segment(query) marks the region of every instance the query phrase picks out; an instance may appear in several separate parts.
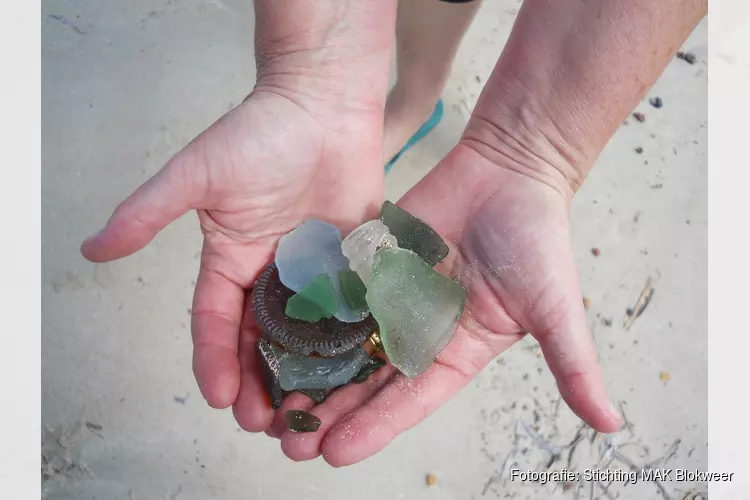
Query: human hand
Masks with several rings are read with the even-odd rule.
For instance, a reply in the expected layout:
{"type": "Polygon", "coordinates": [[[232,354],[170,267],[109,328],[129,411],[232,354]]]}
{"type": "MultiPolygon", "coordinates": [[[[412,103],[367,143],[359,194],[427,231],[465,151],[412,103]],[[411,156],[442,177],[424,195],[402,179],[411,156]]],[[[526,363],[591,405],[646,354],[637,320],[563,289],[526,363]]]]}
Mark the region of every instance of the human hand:
{"type": "Polygon", "coordinates": [[[293,460],[309,460],[321,455],[333,466],[354,464],[381,450],[396,436],[420,422],[472,380],[487,363],[530,332],[539,342],[564,400],[579,417],[601,432],[613,432],[621,426],[620,418],[608,402],[584,311],[570,239],[568,215],[571,189],[556,182],[557,176],[530,172],[510,161],[495,163],[464,142],[455,148],[427,177],[415,186],[398,204],[435,228],[452,246],[448,258],[437,268],[461,282],[467,290],[467,304],[455,337],[426,372],[410,380],[387,364],[362,384],[353,384],[336,390],[319,406],[305,396],[293,393],[284,400],[268,433],[281,439],[282,450],[293,460]],[[284,429],[283,413],[292,408],[309,410],[323,420],[317,433],[297,434],[284,429]]]}
{"type": "Polygon", "coordinates": [[[231,405],[239,425],[250,432],[266,429],[274,416],[257,368],[255,342],[259,333],[251,314],[243,315],[247,292],[260,271],[272,258],[277,239],[308,218],[320,218],[336,224],[345,232],[376,213],[383,196],[382,126],[396,8],[395,0],[364,0],[345,5],[336,0],[314,2],[255,0],[255,49],[258,77],[253,94],[190,143],[156,175],[118,206],[105,228],[82,244],[82,253],[88,260],[103,262],[125,257],[142,248],[164,227],[191,209],[197,210],[204,239],[201,263],[192,307],[193,369],[201,392],[211,407],[224,408],[231,405]]]}
{"type": "MultiPolygon", "coordinates": [[[[246,291],[272,256],[278,238],[306,219],[319,218],[333,222],[345,231],[377,212],[382,198],[383,168],[381,145],[382,105],[370,107],[352,100],[340,105],[302,98],[290,98],[260,87],[244,102],[224,116],[168,162],[162,170],[118,206],[105,228],[82,245],[83,256],[97,263],[125,257],[146,245],[161,229],[192,208],[197,210],[204,241],[192,312],[194,350],[193,369],[202,394],[212,407],[223,408],[232,405],[239,424],[248,430],[265,430],[273,414],[255,368],[255,349],[250,338],[239,339],[246,291]]],[[[257,337],[257,328],[249,336],[257,337]]]]}

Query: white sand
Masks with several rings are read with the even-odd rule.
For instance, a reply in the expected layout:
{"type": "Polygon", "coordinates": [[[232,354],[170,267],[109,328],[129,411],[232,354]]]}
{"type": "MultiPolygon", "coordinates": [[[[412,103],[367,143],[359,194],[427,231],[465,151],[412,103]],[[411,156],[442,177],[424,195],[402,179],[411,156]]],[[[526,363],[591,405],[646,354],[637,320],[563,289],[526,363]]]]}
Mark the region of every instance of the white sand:
{"type": "MultiPolygon", "coordinates": [[[[516,346],[441,410],[373,458],[352,467],[333,470],[321,460],[297,464],[285,458],[274,439],[240,432],[229,411],[210,410],[199,394],[192,375],[188,310],[198,266],[200,235],[192,214],[165,230],[149,248],[121,262],[96,267],[79,256],[79,241],[103,224],[116,204],[157,170],[178,149],[248,93],[254,81],[251,2],[213,0],[98,2],[51,0],[43,3],[43,423],[54,430],[45,440],[42,452],[58,472],[44,483],[45,499],[119,499],[298,498],[312,499],[389,498],[517,498],[572,498],[573,492],[551,486],[502,485],[497,474],[513,447],[514,425],[521,419],[533,424],[536,410],[544,437],[559,428],[552,444],[566,444],[579,424],[563,404],[552,419],[557,389],[530,341],[516,346]],[[425,473],[437,474],[437,486],[426,488],[425,473]],[[72,428],[87,422],[95,425],[77,433],[72,428]],[[63,16],[73,27],[48,16],[63,16]]],[[[682,440],[668,467],[707,469],[707,309],[707,103],[706,26],[704,22],[684,46],[699,57],[695,66],[675,59],[649,95],[662,97],[665,106],[657,111],[644,102],[638,108],[648,116],[644,124],[630,119],[609,144],[573,205],[574,237],[584,293],[592,299],[590,314],[609,391],[614,399],[627,401],[626,414],[635,427],[618,435],[620,445],[633,439],[648,447],[648,457],[657,458],[677,439],[682,440]],[[648,275],[656,279],[654,300],[629,332],[621,328],[625,310],[634,304],[648,275]],[[666,384],[658,378],[662,370],[672,377],[666,384]],[[592,257],[591,247],[601,248],[600,258],[592,257]]],[[[463,45],[446,94],[446,116],[440,126],[402,159],[387,180],[389,198],[397,199],[449,150],[459,136],[480,89],[508,35],[518,2],[498,1],[486,3],[463,45]]],[[[519,465],[536,467],[549,457],[520,429],[519,465]]],[[[611,485],[621,498],[658,498],[655,484],[611,485]]],[[[574,465],[594,464],[606,440],[600,437],[590,458],[587,444],[577,448],[574,465]]],[[[646,450],[630,445],[620,450],[640,465],[648,461],[646,450]]],[[[678,499],[697,484],[666,482],[665,487],[678,499]]]]}

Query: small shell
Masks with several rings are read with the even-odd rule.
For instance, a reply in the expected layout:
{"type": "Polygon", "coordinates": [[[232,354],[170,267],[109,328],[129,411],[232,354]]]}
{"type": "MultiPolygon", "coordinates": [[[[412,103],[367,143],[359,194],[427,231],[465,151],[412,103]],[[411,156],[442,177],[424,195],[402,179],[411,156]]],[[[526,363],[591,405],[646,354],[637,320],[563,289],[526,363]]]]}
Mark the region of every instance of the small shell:
{"type": "Polygon", "coordinates": [[[377,323],[370,314],[362,321],[355,323],[345,323],[334,318],[324,319],[313,323],[286,317],[285,310],[287,301],[295,293],[282,284],[275,264],[271,263],[259,276],[252,293],[252,304],[256,320],[263,330],[264,337],[279,344],[286,350],[292,353],[304,355],[318,354],[327,357],[337,356],[362,345],[371,333],[377,330],[377,323]]]}

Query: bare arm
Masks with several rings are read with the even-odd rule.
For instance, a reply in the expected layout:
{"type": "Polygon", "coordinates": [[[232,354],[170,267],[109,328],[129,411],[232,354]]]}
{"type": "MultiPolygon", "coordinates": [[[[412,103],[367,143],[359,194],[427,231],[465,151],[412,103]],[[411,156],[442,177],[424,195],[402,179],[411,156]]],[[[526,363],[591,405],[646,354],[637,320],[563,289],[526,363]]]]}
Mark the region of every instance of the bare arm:
{"type": "Polygon", "coordinates": [[[255,43],[258,78],[257,88],[277,91],[294,100],[302,96],[322,101],[336,100],[336,104],[356,107],[369,106],[382,109],[388,84],[391,54],[395,30],[396,0],[361,0],[353,1],[331,0],[314,1],[304,0],[255,0],[256,23],[255,43]]]}
{"type": "Polygon", "coordinates": [[[550,184],[570,197],[580,185],[599,153],[618,127],[657,79],[680,46],[707,12],[706,0],[526,0],[523,5],[509,40],[479,100],[463,140],[492,162],[511,166],[550,184]]]}

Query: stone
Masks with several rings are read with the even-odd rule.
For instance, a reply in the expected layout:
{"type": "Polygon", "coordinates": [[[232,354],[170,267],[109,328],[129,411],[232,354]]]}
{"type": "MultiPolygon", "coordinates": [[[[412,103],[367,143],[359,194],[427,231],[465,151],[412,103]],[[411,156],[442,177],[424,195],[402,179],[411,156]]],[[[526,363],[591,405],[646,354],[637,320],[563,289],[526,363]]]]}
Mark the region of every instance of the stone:
{"type": "Polygon", "coordinates": [[[438,273],[416,253],[405,249],[395,248],[379,250],[376,255],[366,297],[372,314],[379,324],[381,341],[391,364],[408,377],[414,377],[424,372],[453,337],[466,300],[466,292],[460,284],[438,273]]]}
{"type": "Polygon", "coordinates": [[[270,398],[272,408],[277,409],[281,406],[283,395],[279,380],[280,368],[280,358],[284,356],[284,352],[262,338],[258,340],[257,346],[260,357],[261,374],[270,398]]]}
{"type": "Polygon", "coordinates": [[[355,383],[362,383],[366,381],[368,377],[380,368],[386,364],[386,360],[376,356],[372,356],[368,358],[366,363],[358,373],[353,377],[351,381],[355,383]]]}
{"type": "Polygon", "coordinates": [[[289,298],[285,308],[285,314],[289,317],[309,322],[316,322],[324,318],[331,318],[340,306],[330,278],[327,274],[321,274],[316,277],[304,288],[300,292],[289,298]]]}
{"type": "Polygon", "coordinates": [[[280,359],[279,380],[281,389],[288,391],[300,389],[329,389],[348,383],[360,370],[367,363],[368,355],[364,348],[359,347],[339,356],[326,358],[322,357],[309,357],[289,354],[280,359]]]}
{"type": "Polygon", "coordinates": [[[319,417],[307,412],[300,410],[289,410],[285,412],[285,418],[288,429],[294,432],[316,432],[322,423],[319,417]]]}
{"type": "Polygon", "coordinates": [[[363,345],[367,338],[377,330],[377,321],[370,315],[358,323],[346,323],[333,318],[325,319],[312,323],[288,317],[285,313],[286,303],[295,293],[281,283],[278,270],[275,264],[271,263],[261,273],[253,287],[251,298],[252,309],[257,323],[262,328],[264,338],[278,344],[291,353],[306,355],[336,356],[363,345]]]}
{"type": "Polygon", "coordinates": [[[449,253],[448,246],[435,230],[421,220],[389,201],[385,201],[381,208],[380,219],[392,235],[397,239],[399,247],[416,253],[432,267],[443,260],[449,253]]]}
{"type": "Polygon", "coordinates": [[[366,300],[366,287],[359,276],[355,271],[349,269],[339,272],[340,290],[349,308],[354,311],[369,310],[366,300]]]}
{"type": "Polygon", "coordinates": [[[366,318],[367,312],[354,312],[345,303],[340,294],[338,272],[349,268],[349,262],[342,252],[341,245],[342,241],[340,231],[336,226],[317,219],[311,219],[304,222],[292,231],[280,238],[275,255],[275,263],[278,268],[281,281],[286,287],[298,293],[302,291],[316,277],[321,274],[327,274],[330,278],[335,290],[339,303],[339,307],[335,314],[336,319],[345,322],[358,322],[366,318]]]}

